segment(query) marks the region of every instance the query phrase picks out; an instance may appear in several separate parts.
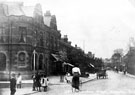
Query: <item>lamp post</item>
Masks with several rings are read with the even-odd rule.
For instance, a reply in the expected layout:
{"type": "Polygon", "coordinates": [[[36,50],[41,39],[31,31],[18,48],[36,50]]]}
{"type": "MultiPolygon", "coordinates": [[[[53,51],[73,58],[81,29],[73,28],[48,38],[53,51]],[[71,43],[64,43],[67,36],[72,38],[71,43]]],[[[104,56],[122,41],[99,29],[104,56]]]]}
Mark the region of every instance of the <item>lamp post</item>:
{"type": "Polygon", "coordinates": [[[9,80],[11,78],[11,74],[12,68],[11,70],[12,66],[12,21],[9,21],[9,17],[8,20],[8,29],[9,27],[8,36],[8,45],[9,59],[8,63],[9,65],[9,80]]]}
{"type": "Polygon", "coordinates": [[[35,50],[33,51],[34,57],[34,62],[33,66],[34,72],[35,74],[35,60],[36,62],[35,57],[36,51],[35,50]]]}
{"type": "Polygon", "coordinates": [[[34,61],[33,68],[34,66],[33,70],[34,68],[34,75],[35,73],[36,60],[36,49],[35,51],[37,44],[37,31],[34,31],[35,36],[34,41],[34,49],[33,53],[34,57],[34,61]]]}

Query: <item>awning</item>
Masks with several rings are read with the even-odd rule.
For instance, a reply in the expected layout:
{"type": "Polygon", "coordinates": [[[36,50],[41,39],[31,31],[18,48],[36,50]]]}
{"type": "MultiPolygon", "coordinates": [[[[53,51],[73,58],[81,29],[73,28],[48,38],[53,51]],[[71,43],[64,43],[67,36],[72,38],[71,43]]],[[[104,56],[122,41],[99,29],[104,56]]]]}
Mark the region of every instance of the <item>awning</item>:
{"type": "Polygon", "coordinates": [[[64,65],[69,65],[69,66],[73,67],[75,66],[69,63],[64,62],[64,65]]]}
{"type": "Polygon", "coordinates": [[[94,65],[90,63],[89,65],[94,68],[95,68],[94,65]]]}
{"type": "Polygon", "coordinates": [[[60,61],[61,60],[60,56],[55,54],[50,54],[57,60],[55,61],[60,61]]]}

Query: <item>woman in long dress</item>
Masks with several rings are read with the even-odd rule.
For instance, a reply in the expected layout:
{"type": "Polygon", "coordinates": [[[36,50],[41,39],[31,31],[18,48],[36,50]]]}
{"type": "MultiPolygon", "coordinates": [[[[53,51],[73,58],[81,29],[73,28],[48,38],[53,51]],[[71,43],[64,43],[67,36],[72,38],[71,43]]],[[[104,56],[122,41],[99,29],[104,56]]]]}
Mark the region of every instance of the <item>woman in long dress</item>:
{"type": "Polygon", "coordinates": [[[78,66],[79,65],[75,65],[75,66],[72,70],[73,77],[72,80],[72,88],[74,88],[76,92],[77,89],[79,91],[80,90],[79,87],[80,82],[79,81],[79,77],[81,74],[80,70],[78,66]]]}

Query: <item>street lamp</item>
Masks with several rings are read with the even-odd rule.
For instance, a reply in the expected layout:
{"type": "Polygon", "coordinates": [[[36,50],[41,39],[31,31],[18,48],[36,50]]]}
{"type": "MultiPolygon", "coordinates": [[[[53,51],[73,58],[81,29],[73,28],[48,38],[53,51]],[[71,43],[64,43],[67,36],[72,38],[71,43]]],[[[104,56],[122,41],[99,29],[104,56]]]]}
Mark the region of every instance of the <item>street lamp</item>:
{"type": "Polygon", "coordinates": [[[36,49],[35,51],[37,44],[37,31],[34,31],[35,36],[36,36],[34,40],[35,40],[34,43],[34,52],[33,50],[34,60],[33,67],[34,73],[35,75],[35,71],[36,61],[36,49]]]}
{"type": "Polygon", "coordinates": [[[35,57],[36,51],[34,49],[33,53],[34,57],[34,62],[33,66],[34,72],[35,74],[35,60],[36,62],[35,57]]]}

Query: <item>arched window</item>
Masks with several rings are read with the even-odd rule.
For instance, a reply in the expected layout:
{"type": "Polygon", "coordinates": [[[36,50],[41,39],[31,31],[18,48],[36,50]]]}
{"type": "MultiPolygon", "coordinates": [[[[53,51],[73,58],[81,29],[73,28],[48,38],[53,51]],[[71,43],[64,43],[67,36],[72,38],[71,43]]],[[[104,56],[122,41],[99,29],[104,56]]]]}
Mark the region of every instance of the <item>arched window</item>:
{"type": "Polygon", "coordinates": [[[43,68],[43,55],[40,54],[39,59],[39,70],[42,70],[43,68]]]}
{"type": "Polygon", "coordinates": [[[18,55],[19,66],[25,66],[25,64],[26,54],[24,52],[20,52],[18,55]]]}
{"type": "Polygon", "coordinates": [[[27,63],[29,58],[28,53],[25,51],[19,51],[17,54],[17,60],[16,60],[18,65],[18,69],[19,68],[27,67],[29,65],[27,63]]]}

